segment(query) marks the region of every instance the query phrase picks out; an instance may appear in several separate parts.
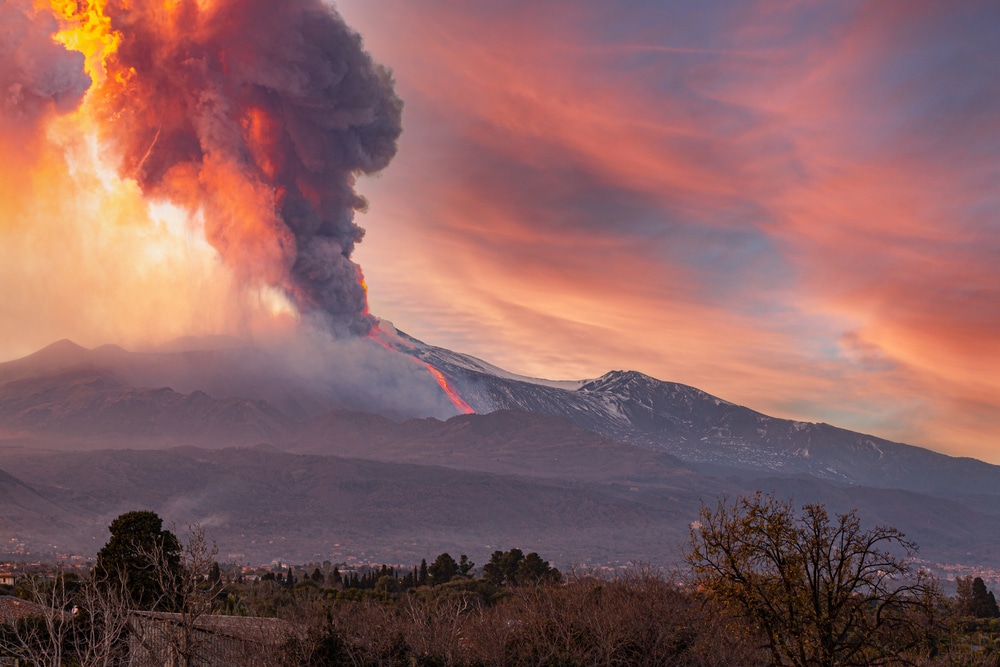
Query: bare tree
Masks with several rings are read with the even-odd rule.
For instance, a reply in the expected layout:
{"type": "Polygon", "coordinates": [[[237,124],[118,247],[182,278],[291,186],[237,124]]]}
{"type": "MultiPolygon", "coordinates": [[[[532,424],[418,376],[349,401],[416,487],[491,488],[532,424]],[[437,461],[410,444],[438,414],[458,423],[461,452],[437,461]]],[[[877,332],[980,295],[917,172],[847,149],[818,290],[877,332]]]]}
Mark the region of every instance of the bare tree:
{"type": "Polygon", "coordinates": [[[127,664],[125,640],[131,612],[135,607],[124,572],[101,574],[93,571],[76,598],[73,643],[77,662],[83,667],[110,667],[127,664]]]}
{"type": "Polygon", "coordinates": [[[26,664],[59,666],[66,663],[82,667],[109,667],[125,664],[124,637],[130,610],[134,607],[123,578],[114,582],[98,581],[94,573],[76,587],[61,570],[52,579],[32,576],[24,583],[30,599],[20,602],[26,606],[22,617],[11,625],[11,630],[0,642],[4,651],[26,664]]]}
{"type": "Polygon", "coordinates": [[[72,631],[73,615],[67,611],[71,595],[65,574],[60,570],[53,579],[45,579],[38,575],[30,575],[24,582],[24,587],[28,594],[28,600],[18,602],[23,607],[10,625],[12,631],[0,637],[0,648],[8,654],[29,664],[42,664],[61,667],[66,660],[72,631]]]}
{"type": "Polygon", "coordinates": [[[419,655],[437,655],[442,657],[446,664],[457,664],[457,656],[466,627],[469,623],[469,611],[475,605],[464,595],[446,595],[438,594],[424,597],[409,594],[401,602],[402,610],[406,623],[408,643],[419,655]]]}
{"type": "Polygon", "coordinates": [[[763,638],[774,664],[801,667],[866,666],[904,663],[904,653],[922,642],[921,622],[933,613],[938,592],[922,571],[913,571],[907,559],[917,548],[900,531],[886,526],[863,531],[857,514],[852,511],[831,521],[822,505],[805,505],[799,515],[790,504],[759,493],[751,497],[741,498],[731,505],[721,500],[716,509],[702,508],[699,521],[692,526],[688,561],[697,587],[745,620],[763,638]]]}
{"type": "Polygon", "coordinates": [[[179,568],[171,567],[171,554],[157,545],[139,555],[153,565],[152,572],[162,597],[154,607],[173,610],[169,612],[133,612],[130,623],[135,642],[150,655],[186,667],[197,663],[212,635],[203,626],[203,618],[212,612],[213,604],[223,591],[224,586],[221,581],[213,581],[209,575],[218,553],[216,545],[208,541],[203,528],[197,524],[189,527],[187,541],[181,546],[179,568]]]}

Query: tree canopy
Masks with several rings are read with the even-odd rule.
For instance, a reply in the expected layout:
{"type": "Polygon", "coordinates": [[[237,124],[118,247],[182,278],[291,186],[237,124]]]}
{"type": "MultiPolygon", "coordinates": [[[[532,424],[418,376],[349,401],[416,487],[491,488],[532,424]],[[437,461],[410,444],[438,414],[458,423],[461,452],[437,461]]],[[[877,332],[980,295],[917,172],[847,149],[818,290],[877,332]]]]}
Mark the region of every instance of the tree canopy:
{"type": "Polygon", "coordinates": [[[502,551],[498,550],[493,553],[490,560],[483,568],[484,578],[497,586],[544,583],[553,583],[561,580],[561,574],[558,569],[551,567],[548,561],[544,560],[535,552],[531,552],[526,557],[520,549],[514,548],[508,551],[502,551]]]}
{"type": "Polygon", "coordinates": [[[430,578],[430,583],[435,586],[449,581],[459,573],[459,564],[446,552],[439,555],[431,565],[429,565],[427,570],[430,578]]]}
{"type": "Polygon", "coordinates": [[[688,561],[696,587],[746,620],[750,631],[760,633],[775,665],[793,667],[884,665],[898,662],[903,652],[921,641],[919,618],[932,614],[936,592],[920,571],[913,572],[906,558],[914,553],[915,545],[896,529],[884,526],[863,531],[857,514],[853,511],[831,520],[823,505],[805,505],[798,514],[791,504],[759,493],[731,504],[721,501],[716,509],[702,508],[699,521],[692,525],[688,561]]]}
{"type": "Polygon", "coordinates": [[[163,585],[165,577],[178,576],[181,568],[181,548],[177,538],[171,531],[162,529],[162,519],[153,511],[130,511],[119,516],[110,523],[110,539],[98,553],[94,573],[96,579],[109,586],[122,585],[128,592],[137,606],[144,609],[170,609],[173,605],[163,585]]]}
{"type": "Polygon", "coordinates": [[[956,578],[957,591],[956,595],[959,613],[978,618],[995,618],[1000,617],[1000,612],[994,594],[988,590],[982,578],[978,576],[974,578],[970,575],[956,578]]]}

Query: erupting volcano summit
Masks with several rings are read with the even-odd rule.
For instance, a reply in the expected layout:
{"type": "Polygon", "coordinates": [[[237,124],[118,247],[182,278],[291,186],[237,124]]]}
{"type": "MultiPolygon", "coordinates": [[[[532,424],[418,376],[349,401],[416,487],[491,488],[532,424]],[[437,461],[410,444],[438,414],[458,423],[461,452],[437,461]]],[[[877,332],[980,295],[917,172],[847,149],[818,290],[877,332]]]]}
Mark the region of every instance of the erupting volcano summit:
{"type": "MultiPolygon", "coordinates": [[[[165,0],[161,2],[131,2],[127,0],[51,0],[51,11],[60,26],[55,38],[69,50],[81,52],[92,83],[75,116],[81,130],[94,132],[104,155],[113,155],[119,178],[134,179],[146,198],[169,201],[200,222],[206,239],[245,288],[271,288],[296,315],[323,318],[322,326],[338,334],[367,335],[376,321],[368,312],[360,269],[350,258],[365,231],[354,222],[354,213],[367,205],[354,189],[356,176],[382,170],[396,154],[403,105],[394,92],[391,74],[364,51],[361,38],[322,0],[165,0]]],[[[45,22],[26,0],[10,20],[45,22]]]]}

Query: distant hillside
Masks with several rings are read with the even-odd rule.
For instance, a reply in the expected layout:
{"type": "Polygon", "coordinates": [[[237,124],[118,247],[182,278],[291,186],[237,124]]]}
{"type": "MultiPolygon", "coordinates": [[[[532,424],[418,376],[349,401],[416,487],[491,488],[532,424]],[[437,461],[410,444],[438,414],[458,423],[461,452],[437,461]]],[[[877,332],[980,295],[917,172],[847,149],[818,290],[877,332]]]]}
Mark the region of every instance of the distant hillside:
{"type": "Polygon", "coordinates": [[[267,403],[234,397],[216,399],[201,391],[181,395],[168,387],[155,389],[124,386],[110,372],[81,367],[77,369],[44,376],[16,380],[0,385],[0,425],[9,434],[62,434],[79,438],[98,439],[104,437],[136,436],[156,442],[182,441],[213,444],[219,446],[237,443],[253,444],[278,438],[292,427],[291,421],[267,403]]]}
{"type": "Polygon", "coordinates": [[[409,562],[447,550],[485,557],[496,548],[518,546],[544,551],[562,563],[642,560],[663,563],[676,561],[688,524],[699,508],[699,495],[690,489],[654,489],[635,492],[624,486],[452,470],[445,467],[290,454],[266,448],[207,450],[185,448],[159,451],[113,450],[67,453],[32,452],[18,455],[15,470],[61,504],[80,508],[90,514],[95,532],[118,513],[137,508],[150,508],[181,526],[195,521],[204,524],[224,554],[241,553],[258,563],[275,558],[310,560],[319,555],[328,559],[336,551],[364,553],[391,562],[409,562]]]}
{"type": "MultiPolygon", "coordinates": [[[[920,544],[929,561],[1000,566],[1000,468],[969,459],[958,459],[828,426],[775,419],[688,387],[618,370],[591,381],[559,382],[521,378],[477,360],[402,337],[399,344],[412,357],[434,364],[481,414],[411,419],[346,409],[322,377],[306,382],[266,352],[222,340],[205,350],[175,349],[137,355],[112,346],[89,351],[64,341],[22,360],[0,364],[0,463],[9,476],[0,478],[0,527],[21,539],[94,553],[106,538],[106,524],[120,512],[149,507],[180,526],[203,522],[224,551],[255,560],[332,558],[350,553],[406,563],[447,550],[482,558],[495,548],[522,547],[543,550],[561,564],[642,560],[664,565],[676,564],[700,505],[762,488],[799,502],[824,502],[834,513],[857,509],[865,520],[899,527],[920,544]]],[[[366,364],[379,367],[379,354],[398,354],[374,345],[365,348],[366,364]]],[[[427,376],[426,369],[403,356],[407,368],[427,376]]]]}

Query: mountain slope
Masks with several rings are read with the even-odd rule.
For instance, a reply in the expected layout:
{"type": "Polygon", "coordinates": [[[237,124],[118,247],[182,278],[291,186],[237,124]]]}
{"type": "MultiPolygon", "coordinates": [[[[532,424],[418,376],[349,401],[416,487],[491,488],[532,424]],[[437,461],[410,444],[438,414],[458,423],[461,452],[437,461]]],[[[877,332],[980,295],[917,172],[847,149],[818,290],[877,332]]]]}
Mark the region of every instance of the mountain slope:
{"type": "Polygon", "coordinates": [[[775,418],[726,401],[686,385],[661,381],[634,371],[612,371],[595,380],[563,383],[525,378],[496,371],[480,360],[428,345],[400,333],[401,343],[412,355],[441,369],[476,412],[486,413],[496,410],[517,410],[564,417],[581,428],[639,446],[667,452],[686,462],[724,468],[791,475],[805,474],[832,481],[937,494],[1000,493],[1000,467],[972,459],[949,456],[828,425],[775,418]]]}
{"type": "MultiPolygon", "coordinates": [[[[647,449],[664,452],[709,471],[739,470],[784,475],[804,474],[832,481],[945,495],[968,494],[996,495],[1000,490],[1000,467],[970,459],[956,458],[831,426],[773,418],[682,384],[660,381],[634,371],[614,371],[594,380],[562,382],[519,377],[477,359],[420,342],[384,324],[383,332],[390,347],[439,369],[477,413],[520,411],[566,419],[579,429],[647,449]]],[[[217,446],[268,443],[280,446],[296,443],[297,451],[364,454],[346,447],[348,433],[373,418],[354,415],[338,421],[340,450],[323,449],[321,422],[346,404],[329,378],[304,378],[282,367],[286,360],[260,348],[225,347],[239,342],[213,341],[213,349],[136,354],[111,346],[89,351],[64,340],[24,359],[0,364],[0,433],[91,438],[90,446],[103,446],[98,438],[112,438],[107,445],[128,445],[124,438],[145,437],[155,445],[182,444],[217,446]]],[[[363,348],[370,367],[379,368],[383,354],[398,366],[399,355],[374,343],[363,348]]],[[[408,385],[393,386],[390,378],[377,377],[366,391],[374,395],[386,381],[387,389],[405,397],[408,385]]],[[[414,438],[427,440],[428,434],[411,424],[414,438]]],[[[388,422],[402,421],[399,411],[390,411],[388,422]]],[[[421,373],[419,364],[406,364],[407,372],[421,373]]],[[[393,440],[401,436],[393,424],[393,440]]]]}
{"type": "Polygon", "coordinates": [[[80,523],[88,518],[86,512],[75,511],[72,506],[58,503],[4,470],[0,470],[0,546],[0,551],[13,551],[18,548],[33,550],[65,547],[69,544],[79,544],[83,539],[87,529],[80,523]]]}
{"type": "Polygon", "coordinates": [[[494,549],[516,546],[542,551],[562,563],[643,560],[664,564],[675,561],[700,502],[698,492],[673,490],[630,491],[626,486],[455,470],[436,466],[293,454],[268,448],[206,450],[181,448],[157,451],[117,450],[3,453],[17,474],[36,483],[42,491],[95,517],[89,524],[99,541],[107,537],[103,526],[121,511],[150,508],[180,526],[200,521],[210,532],[223,554],[240,553],[257,563],[276,558],[306,560],[331,557],[339,550],[392,562],[414,562],[447,550],[485,559],[494,549]]]}
{"type": "MultiPolygon", "coordinates": [[[[532,547],[571,561],[601,562],[642,559],[662,564],[676,563],[701,503],[762,488],[802,502],[824,502],[834,513],[857,509],[863,518],[900,527],[924,546],[924,555],[938,560],[1000,566],[1000,468],[968,459],[958,459],[832,427],[772,418],[684,385],[659,381],[636,372],[614,371],[594,380],[563,382],[523,378],[468,357],[395,334],[397,349],[437,368],[480,414],[410,419],[347,410],[330,392],[323,376],[304,382],[265,350],[229,348],[136,354],[109,347],[88,351],[64,341],[24,360],[0,365],[0,443],[0,462],[15,480],[0,479],[0,516],[21,517],[19,524],[50,545],[72,540],[92,553],[106,537],[105,526],[118,512],[149,507],[181,526],[192,521],[204,522],[225,550],[255,558],[334,556],[337,543],[384,558],[427,557],[441,550],[489,553],[495,547],[532,547]],[[703,474],[709,466],[743,473],[728,480],[703,474]],[[274,447],[232,449],[264,442],[274,447]]],[[[382,354],[400,356],[373,343],[364,348],[368,365],[379,368],[382,354]]],[[[426,367],[403,357],[406,369],[427,376],[426,367]]]]}
{"type": "Polygon", "coordinates": [[[432,419],[410,420],[400,424],[374,416],[342,411],[337,411],[312,421],[300,431],[289,449],[298,452],[354,457],[385,461],[430,465],[492,473],[619,483],[635,486],[697,486],[703,478],[675,457],[665,453],[636,447],[582,430],[564,418],[503,410],[484,415],[460,415],[443,422],[432,419]]]}
{"type": "Polygon", "coordinates": [[[128,387],[108,372],[80,366],[75,369],[43,376],[14,380],[0,386],[0,427],[8,434],[48,434],[72,436],[74,440],[90,439],[107,446],[109,440],[142,438],[156,442],[163,441],[211,442],[218,444],[253,444],[275,438],[290,427],[291,422],[267,403],[234,397],[217,400],[200,391],[182,395],[168,387],[155,389],[128,387]]]}
{"type": "Polygon", "coordinates": [[[61,524],[65,534],[46,527],[45,539],[93,554],[107,538],[106,526],[119,512],[150,508],[178,527],[200,522],[219,546],[222,557],[250,562],[330,560],[341,561],[350,556],[381,562],[412,563],[445,551],[468,554],[480,563],[495,549],[517,547],[539,551],[559,564],[609,564],[642,561],[665,567],[678,564],[684,551],[690,522],[697,518],[701,503],[759,488],[795,496],[797,502],[824,502],[833,513],[857,509],[867,525],[882,523],[900,527],[921,544],[921,555],[929,564],[962,562],[984,566],[1000,567],[1000,518],[971,510],[958,503],[905,491],[851,487],[808,479],[774,478],[750,481],[745,486],[688,472],[685,484],[627,484],[567,478],[543,478],[529,474],[497,474],[431,465],[295,454],[266,447],[209,450],[187,447],[162,450],[0,451],[9,469],[54,505],[74,508],[78,520],[61,524]]]}

